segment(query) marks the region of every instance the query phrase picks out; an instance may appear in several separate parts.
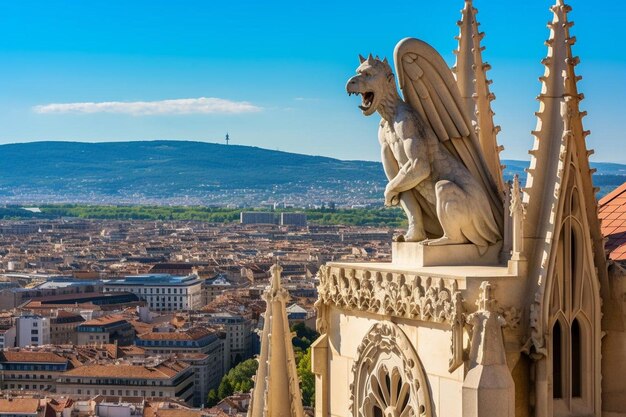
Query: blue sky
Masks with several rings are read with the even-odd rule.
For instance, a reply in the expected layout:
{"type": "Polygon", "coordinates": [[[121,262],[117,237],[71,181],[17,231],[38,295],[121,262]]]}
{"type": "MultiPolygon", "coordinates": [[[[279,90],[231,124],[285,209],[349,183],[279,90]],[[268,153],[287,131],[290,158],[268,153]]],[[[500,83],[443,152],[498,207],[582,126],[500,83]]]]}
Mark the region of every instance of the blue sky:
{"type": "MultiPolygon", "coordinates": [[[[462,0],[373,2],[213,1],[114,0],[66,1],[0,0],[0,143],[48,140],[109,141],[164,139],[184,139],[219,142],[228,130],[232,143],[349,159],[379,160],[379,149],[376,137],[377,116],[363,117],[357,107],[358,99],[345,95],[345,83],[356,67],[359,52],[391,57],[396,42],[407,36],[419,37],[435,46],[452,66],[462,0]],[[205,97],[211,100],[177,101],[205,97]]],[[[539,61],[545,56],[550,0],[507,1],[475,0],[482,31],[486,31],[484,58],[494,67],[489,73],[494,82],[496,122],[503,127],[499,139],[506,148],[503,158],[527,159],[535,123],[533,112],[537,110],[538,78],[544,71],[539,61]]],[[[588,145],[596,150],[595,161],[626,162],[624,120],[626,112],[626,55],[619,43],[626,20],[626,2],[609,0],[601,4],[587,0],[572,0],[570,17],[576,24],[571,30],[578,40],[574,52],[582,58],[577,72],[584,77],[579,88],[586,98],[581,107],[589,112],[584,125],[592,131],[588,145]]]]}

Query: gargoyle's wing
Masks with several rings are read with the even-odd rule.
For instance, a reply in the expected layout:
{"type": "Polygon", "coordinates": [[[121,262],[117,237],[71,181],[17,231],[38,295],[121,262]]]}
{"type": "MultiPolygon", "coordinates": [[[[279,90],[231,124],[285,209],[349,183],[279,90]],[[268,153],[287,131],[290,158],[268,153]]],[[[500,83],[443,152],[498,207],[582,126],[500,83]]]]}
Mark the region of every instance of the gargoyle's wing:
{"type": "Polygon", "coordinates": [[[495,219],[502,232],[503,226],[503,201],[488,170],[475,133],[467,116],[464,112],[459,90],[450,69],[437,51],[425,42],[410,37],[398,42],[394,52],[394,59],[400,86],[406,102],[421,116],[422,120],[428,123],[438,138],[452,154],[463,163],[483,187],[489,197],[495,219]]]}

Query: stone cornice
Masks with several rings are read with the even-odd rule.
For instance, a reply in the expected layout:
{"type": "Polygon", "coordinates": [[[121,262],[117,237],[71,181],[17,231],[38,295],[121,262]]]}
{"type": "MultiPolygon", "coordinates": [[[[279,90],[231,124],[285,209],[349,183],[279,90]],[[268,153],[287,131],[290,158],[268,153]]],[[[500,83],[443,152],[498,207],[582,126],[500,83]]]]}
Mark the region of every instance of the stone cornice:
{"type": "Polygon", "coordinates": [[[453,324],[455,320],[455,314],[462,309],[460,293],[457,280],[452,278],[434,277],[392,272],[372,271],[358,267],[332,266],[322,266],[319,274],[320,282],[318,289],[318,308],[322,305],[332,305],[345,310],[357,310],[385,316],[392,316],[430,322],[453,324]]]}

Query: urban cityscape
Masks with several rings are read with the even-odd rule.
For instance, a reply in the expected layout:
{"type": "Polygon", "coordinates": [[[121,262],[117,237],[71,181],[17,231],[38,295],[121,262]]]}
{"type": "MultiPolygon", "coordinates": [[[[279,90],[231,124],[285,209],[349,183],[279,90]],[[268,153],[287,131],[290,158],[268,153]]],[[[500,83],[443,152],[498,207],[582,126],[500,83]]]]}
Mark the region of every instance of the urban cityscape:
{"type": "MultiPolygon", "coordinates": [[[[0,224],[2,255],[0,278],[0,387],[7,397],[1,401],[13,401],[38,410],[42,400],[52,409],[106,414],[103,410],[133,409],[136,414],[151,408],[174,409],[210,409],[209,415],[244,415],[250,400],[249,392],[242,392],[229,385],[229,371],[249,368],[249,360],[259,353],[265,303],[261,297],[269,281],[271,265],[280,263],[284,285],[292,299],[286,309],[289,325],[300,337],[293,340],[301,363],[307,354],[315,332],[318,269],[326,262],[338,260],[390,260],[393,227],[319,226],[308,223],[305,213],[243,211],[238,222],[222,224],[185,221],[129,221],[76,219],[5,221],[0,224]]],[[[312,405],[310,392],[307,404],[312,405]]]]}

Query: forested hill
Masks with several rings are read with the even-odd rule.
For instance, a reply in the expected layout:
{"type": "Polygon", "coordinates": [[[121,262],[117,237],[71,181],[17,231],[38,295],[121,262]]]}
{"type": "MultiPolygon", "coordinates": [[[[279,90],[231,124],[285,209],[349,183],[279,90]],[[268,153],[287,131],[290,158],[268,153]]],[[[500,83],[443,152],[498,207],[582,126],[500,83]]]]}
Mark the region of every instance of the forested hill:
{"type": "MultiPolygon", "coordinates": [[[[269,201],[290,201],[297,204],[308,202],[332,201],[342,204],[366,204],[380,201],[386,180],[380,163],[365,161],[344,161],[331,158],[282,152],[254,147],[186,141],[135,141],[129,142],[89,143],[69,142],[37,142],[0,145],[0,199],[6,203],[23,202],[43,203],[59,202],[131,203],[232,204],[255,205],[269,201]]],[[[596,184],[605,188],[620,185],[626,178],[626,166],[615,164],[597,164],[596,184]]],[[[522,161],[502,161],[509,167],[505,173],[508,179],[516,172],[522,174],[527,163],[522,161]]]]}
{"type": "Polygon", "coordinates": [[[225,188],[256,188],[281,183],[306,181],[311,182],[333,180],[359,180],[381,181],[381,174],[378,163],[361,161],[343,161],[331,158],[282,152],[255,147],[184,141],[136,141],[130,142],[89,143],[69,142],[38,142],[0,145],[0,181],[3,186],[19,186],[28,183],[54,189],[72,188],[81,183],[88,183],[94,190],[113,192],[126,187],[159,185],[165,194],[180,190],[215,185],[225,188]]]}

